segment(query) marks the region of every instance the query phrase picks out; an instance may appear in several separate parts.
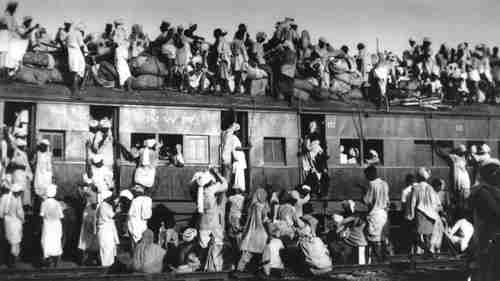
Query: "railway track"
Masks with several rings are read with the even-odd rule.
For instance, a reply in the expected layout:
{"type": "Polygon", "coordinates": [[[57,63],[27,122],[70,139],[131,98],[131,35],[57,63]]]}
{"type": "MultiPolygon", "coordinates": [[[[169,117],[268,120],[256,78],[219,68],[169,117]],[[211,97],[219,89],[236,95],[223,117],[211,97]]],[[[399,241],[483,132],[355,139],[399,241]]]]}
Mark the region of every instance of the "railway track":
{"type": "MultiPolygon", "coordinates": [[[[219,272],[212,273],[200,272],[181,274],[166,273],[158,274],[125,273],[123,274],[107,274],[101,267],[78,267],[76,268],[38,269],[22,270],[10,269],[0,271],[0,280],[8,281],[13,280],[62,281],[78,280],[99,281],[126,281],[139,280],[154,281],[158,280],[181,281],[200,281],[259,280],[261,279],[253,274],[245,273],[219,272]]],[[[440,276],[444,272],[464,272],[466,268],[465,260],[459,259],[441,258],[443,259],[425,260],[419,260],[413,263],[406,259],[394,259],[389,262],[381,264],[359,265],[336,265],[331,272],[325,275],[313,278],[300,276],[291,273],[286,273],[282,278],[286,280],[342,280],[336,279],[336,276],[349,275],[363,276],[365,274],[375,274],[383,272],[395,272],[401,274],[413,274],[416,272],[439,272],[440,276]]]]}

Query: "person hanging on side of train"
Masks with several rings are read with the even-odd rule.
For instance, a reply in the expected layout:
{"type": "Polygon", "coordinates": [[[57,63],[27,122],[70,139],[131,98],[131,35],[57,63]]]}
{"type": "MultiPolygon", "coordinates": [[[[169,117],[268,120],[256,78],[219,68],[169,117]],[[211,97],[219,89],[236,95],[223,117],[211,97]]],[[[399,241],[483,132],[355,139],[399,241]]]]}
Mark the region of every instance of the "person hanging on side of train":
{"type": "Polygon", "coordinates": [[[112,127],[112,120],[106,117],[99,121],[99,126],[97,131],[95,134],[92,146],[94,153],[101,154],[103,155],[103,164],[108,170],[113,171],[114,167],[114,149],[113,145],[114,141],[111,129],[112,127]]]}
{"type": "Polygon", "coordinates": [[[267,192],[262,188],[257,188],[254,193],[248,210],[247,219],[240,247],[242,253],[237,268],[238,271],[245,271],[247,265],[254,255],[262,255],[268,239],[268,234],[266,228],[269,219],[268,215],[270,210],[267,201],[267,192]]]}
{"type": "Polygon", "coordinates": [[[195,173],[191,182],[196,184],[197,192],[197,211],[201,216],[199,224],[199,242],[202,249],[201,254],[201,263],[205,270],[212,272],[221,270],[223,262],[222,259],[222,251],[224,235],[224,230],[223,223],[224,217],[220,218],[220,207],[217,198],[218,195],[227,191],[228,187],[227,180],[223,177],[213,168],[209,168],[209,170],[195,173]]]}
{"type": "Polygon", "coordinates": [[[246,188],[245,171],[247,167],[246,159],[244,151],[238,150],[234,150],[233,155],[232,172],[234,176],[232,188],[234,189],[238,189],[244,192],[245,192],[246,188]]]}
{"type": "Polygon", "coordinates": [[[158,162],[159,152],[163,146],[163,142],[161,140],[158,144],[155,139],[151,138],[144,141],[143,147],[138,148],[134,147],[130,151],[126,148],[122,144],[118,143],[125,158],[129,161],[136,162],[136,168],[134,174],[134,183],[140,185],[144,187],[146,192],[149,192],[154,185],[156,176],[156,167],[158,162]]]}
{"type": "Polygon", "coordinates": [[[450,152],[446,152],[441,148],[437,145],[434,145],[436,153],[441,157],[447,160],[450,167],[450,177],[452,185],[452,199],[455,203],[457,208],[460,210],[466,209],[467,207],[466,201],[469,196],[470,192],[471,182],[469,174],[467,170],[467,150],[466,146],[462,144],[457,147],[450,152]]]}
{"type": "Polygon", "coordinates": [[[49,267],[57,267],[60,257],[63,252],[62,242],[63,232],[61,220],[64,216],[61,204],[55,199],[57,191],[57,185],[51,184],[46,187],[46,198],[42,203],[40,209],[40,216],[42,217],[43,221],[42,235],[41,242],[43,250],[43,257],[46,261],[49,267]]]}
{"type": "Polygon", "coordinates": [[[104,160],[102,154],[93,154],[91,161],[91,177],[89,178],[87,174],[84,174],[84,180],[95,187],[98,194],[98,203],[102,202],[104,192],[110,190],[114,190],[114,183],[112,177],[112,172],[108,168],[104,166],[104,160]]]}
{"type": "Polygon", "coordinates": [[[117,247],[120,243],[114,219],[115,213],[114,209],[115,207],[115,198],[111,190],[105,190],[102,194],[103,201],[97,206],[97,236],[99,248],[99,254],[102,267],[108,268],[114,264],[117,253],[117,247]]]}
{"type": "Polygon", "coordinates": [[[240,130],[240,125],[237,123],[232,123],[222,134],[222,174],[226,179],[229,183],[232,179],[232,175],[234,170],[233,167],[233,161],[235,153],[241,149],[242,145],[240,139],[234,134],[240,130]]]}
{"type": "Polygon", "coordinates": [[[493,162],[485,165],[480,168],[480,184],[472,190],[470,201],[473,212],[474,230],[476,236],[475,241],[474,257],[479,266],[473,273],[473,281],[492,281],[497,280],[500,273],[500,269],[497,264],[500,258],[500,242],[500,213],[500,163],[493,162]]]}
{"type": "Polygon", "coordinates": [[[23,224],[25,220],[25,215],[23,207],[22,198],[23,186],[17,183],[13,184],[7,183],[4,187],[8,189],[8,192],[3,194],[0,199],[0,218],[3,222],[3,230],[5,234],[5,237],[10,247],[10,254],[7,262],[9,267],[15,267],[19,257],[21,248],[21,243],[23,236],[23,224]]]}
{"type": "MultiPolygon", "coordinates": [[[[32,207],[31,184],[33,175],[27,152],[27,132],[20,133],[15,127],[11,130],[5,127],[6,131],[7,141],[9,150],[13,151],[9,163],[12,169],[9,175],[10,180],[12,184],[20,184],[23,188],[22,198],[24,206],[32,207]]],[[[25,115],[21,113],[18,117],[25,115]]]]}
{"type": "Polygon", "coordinates": [[[97,193],[92,190],[90,186],[84,184],[79,191],[82,195],[85,201],[85,206],[82,215],[82,220],[78,245],[78,249],[82,251],[82,255],[81,262],[82,265],[90,265],[95,264],[94,261],[96,262],[98,256],[99,248],[97,236],[97,203],[98,205],[97,197],[97,193]]]}
{"type": "Polygon", "coordinates": [[[327,195],[329,183],[329,179],[327,161],[329,157],[324,150],[321,143],[321,137],[318,125],[315,121],[311,121],[309,124],[308,132],[304,138],[304,145],[302,155],[303,171],[306,184],[312,188],[311,192],[320,197],[327,195]]]}
{"type": "Polygon", "coordinates": [[[441,220],[439,213],[441,210],[441,204],[437,195],[432,186],[427,183],[431,175],[431,171],[425,167],[420,167],[417,171],[417,184],[413,188],[410,201],[407,210],[406,216],[408,220],[415,220],[416,233],[417,237],[417,246],[421,248],[427,256],[432,256],[432,238],[435,233],[435,229],[441,220]]]}
{"type": "Polygon", "coordinates": [[[126,239],[130,238],[128,223],[129,219],[129,212],[134,196],[130,189],[122,189],[119,194],[118,203],[116,210],[116,214],[115,219],[117,227],[118,234],[121,239],[126,239]]]}
{"type": "Polygon", "coordinates": [[[163,272],[163,269],[165,261],[166,251],[159,245],[154,243],[154,235],[152,231],[146,228],[146,230],[140,235],[142,238],[134,250],[132,267],[135,272],[138,272],[152,274],[157,274],[163,272]]]}
{"type": "Polygon", "coordinates": [[[363,198],[363,202],[367,205],[369,211],[366,218],[367,220],[367,232],[368,248],[369,254],[372,259],[372,262],[382,262],[384,258],[383,255],[383,237],[382,237],[384,228],[388,220],[388,215],[387,210],[389,206],[389,187],[386,181],[382,180],[378,175],[376,166],[370,165],[364,171],[365,177],[370,182],[363,198]]]}
{"type": "Polygon", "coordinates": [[[85,58],[87,52],[87,48],[83,40],[82,34],[77,28],[76,23],[68,21],[64,23],[64,34],[62,38],[60,38],[63,42],[67,52],[69,72],[72,74],[71,81],[71,88],[73,92],[77,92],[81,87],[83,83],[83,79],[85,74],[86,65],[85,58]]]}
{"type": "MultiPolygon", "coordinates": [[[[43,138],[39,143],[37,148],[37,152],[35,160],[35,169],[34,182],[33,184],[35,193],[37,197],[35,202],[41,202],[41,200],[45,198],[46,188],[52,184],[53,177],[52,158],[52,153],[49,140],[43,138]]],[[[35,210],[37,210],[39,204],[35,203],[35,210]]]]}
{"type": "Polygon", "coordinates": [[[120,19],[113,22],[115,27],[112,34],[112,39],[115,46],[115,53],[114,62],[118,76],[118,88],[122,89],[126,88],[128,92],[132,90],[132,82],[133,76],[132,76],[128,62],[129,56],[129,49],[130,45],[129,38],[128,34],[124,26],[124,21],[120,19]]]}
{"type": "Polygon", "coordinates": [[[148,196],[145,195],[144,188],[140,186],[136,186],[133,190],[135,194],[135,198],[132,200],[128,214],[128,229],[131,237],[132,249],[134,249],[136,244],[141,240],[143,232],[147,230],[147,221],[151,218],[152,214],[152,199],[148,196]]]}

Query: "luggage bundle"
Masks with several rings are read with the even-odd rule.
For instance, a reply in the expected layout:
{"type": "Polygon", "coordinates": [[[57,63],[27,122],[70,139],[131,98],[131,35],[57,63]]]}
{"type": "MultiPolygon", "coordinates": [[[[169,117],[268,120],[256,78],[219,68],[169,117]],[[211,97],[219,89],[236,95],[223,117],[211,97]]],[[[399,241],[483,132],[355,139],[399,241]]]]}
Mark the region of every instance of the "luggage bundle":
{"type": "Polygon", "coordinates": [[[24,65],[42,68],[50,69],[54,69],[56,64],[54,57],[52,54],[45,52],[26,52],[23,57],[22,61],[24,65]]]}
{"type": "Polygon", "coordinates": [[[431,109],[436,110],[443,107],[441,99],[438,97],[411,97],[407,98],[403,98],[399,99],[398,98],[391,100],[390,104],[392,105],[413,106],[417,106],[431,109]]]}
{"type": "Polygon", "coordinates": [[[132,59],[130,63],[130,68],[132,73],[135,77],[132,83],[132,87],[137,90],[151,90],[160,89],[164,86],[165,78],[168,74],[168,70],[165,64],[158,59],[158,57],[142,54],[132,59]]]}
{"type": "Polygon", "coordinates": [[[56,68],[52,69],[38,68],[26,66],[21,66],[17,72],[14,77],[14,80],[26,83],[32,84],[43,85],[47,83],[64,83],[64,78],[60,71],[56,68]]]}

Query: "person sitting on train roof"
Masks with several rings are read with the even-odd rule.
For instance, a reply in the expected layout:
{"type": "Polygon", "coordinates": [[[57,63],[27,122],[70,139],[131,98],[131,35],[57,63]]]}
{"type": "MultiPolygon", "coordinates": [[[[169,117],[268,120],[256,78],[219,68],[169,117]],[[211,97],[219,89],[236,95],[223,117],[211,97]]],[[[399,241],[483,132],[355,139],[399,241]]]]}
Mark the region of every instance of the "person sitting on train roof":
{"type": "Polygon", "coordinates": [[[128,34],[125,29],[123,20],[119,19],[114,21],[114,25],[115,27],[112,34],[112,39],[115,46],[115,54],[114,61],[117,73],[118,73],[118,84],[119,88],[123,88],[126,86],[127,91],[131,91],[132,87],[132,80],[133,78],[127,61],[129,58],[129,50],[130,44],[128,34]]]}
{"type": "Polygon", "coordinates": [[[363,198],[363,202],[368,206],[369,211],[366,218],[367,222],[367,236],[369,253],[375,263],[383,261],[382,248],[382,234],[388,218],[387,210],[389,206],[389,187],[386,181],[382,180],[378,175],[376,166],[370,165],[364,171],[365,177],[370,182],[363,198]]]}

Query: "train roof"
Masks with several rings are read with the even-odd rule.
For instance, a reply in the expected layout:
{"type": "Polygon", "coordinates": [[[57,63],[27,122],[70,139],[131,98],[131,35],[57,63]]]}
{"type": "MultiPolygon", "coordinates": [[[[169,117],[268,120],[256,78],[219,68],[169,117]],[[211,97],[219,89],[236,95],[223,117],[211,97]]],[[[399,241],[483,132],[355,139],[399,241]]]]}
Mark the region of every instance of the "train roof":
{"type": "Polygon", "coordinates": [[[231,95],[185,94],[174,91],[162,90],[141,91],[132,93],[118,90],[95,87],[91,87],[82,91],[79,99],[72,97],[69,88],[63,85],[51,84],[42,86],[16,82],[0,82],[0,99],[29,102],[38,102],[43,101],[48,102],[85,103],[101,105],[133,105],[191,107],[245,110],[286,111],[309,113],[373,113],[413,115],[446,115],[488,117],[500,117],[500,106],[481,104],[465,105],[436,110],[418,107],[392,106],[389,112],[382,110],[377,110],[373,104],[367,101],[358,99],[344,100],[311,100],[290,106],[287,101],[280,101],[268,96],[231,95]]]}

